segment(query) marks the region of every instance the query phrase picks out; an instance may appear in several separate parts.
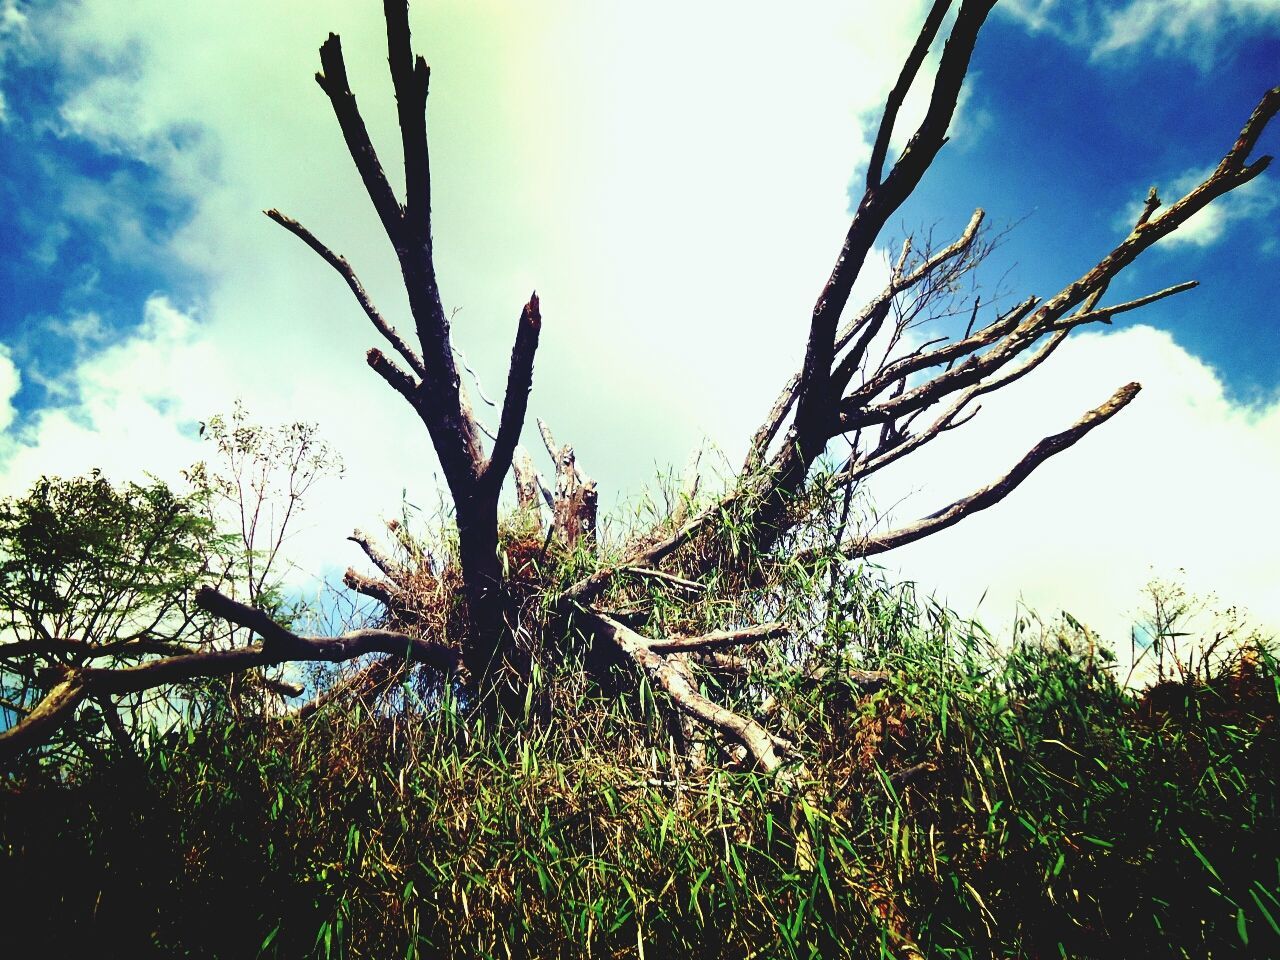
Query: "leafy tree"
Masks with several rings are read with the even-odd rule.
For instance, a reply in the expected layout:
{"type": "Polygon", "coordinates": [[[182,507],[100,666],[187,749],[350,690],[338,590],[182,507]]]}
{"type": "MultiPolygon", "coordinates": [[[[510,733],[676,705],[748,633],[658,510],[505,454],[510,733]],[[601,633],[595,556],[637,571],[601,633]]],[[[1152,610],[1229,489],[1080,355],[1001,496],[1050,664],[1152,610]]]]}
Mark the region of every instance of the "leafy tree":
{"type": "Polygon", "coordinates": [[[130,751],[145,726],[172,716],[181,705],[190,712],[203,702],[191,686],[175,699],[158,668],[186,670],[177,679],[229,677],[217,695],[237,714],[304,692],[303,687],[256,669],[239,675],[250,662],[232,652],[252,644],[247,630],[210,616],[193,602],[198,587],[213,586],[231,596],[241,595],[280,622],[292,623],[301,611],[283,592],[279,553],[311,487],[326,474],[342,470],[340,461],[307,422],[268,427],[253,423],[239,403],[230,417],[212,416],[201,431],[216,450],[216,460],[199,462],[185,473],[191,492],[180,495],[158,480],[114,486],[98,472],[75,479],[41,478],[26,496],[0,501],[0,608],[6,619],[5,641],[0,643],[7,720],[0,734],[0,756],[13,756],[74,717],[61,732],[61,746],[93,752],[104,731],[130,751]]]}
{"type": "MultiPolygon", "coordinates": [[[[41,478],[25,496],[0,501],[0,602],[5,642],[0,643],[0,675],[9,730],[0,734],[0,755],[11,756],[74,716],[76,721],[60,728],[64,745],[90,749],[104,726],[124,744],[131,740],[115,699],[79,678],[123,668],[146,657],[188,654],[187,642],[210,629],[209,619],[194,603],[195,589],[213,578],[207,561],[220,539],[197,499],[179,496],[159,481],[115,487],[97,471],[74,479],[41,478]],[[86,698],[92,705],[76,712],[86,698]]],[[[134,718],[145,703],[140,690],[128,691],[128,705],[134,718]]]]}

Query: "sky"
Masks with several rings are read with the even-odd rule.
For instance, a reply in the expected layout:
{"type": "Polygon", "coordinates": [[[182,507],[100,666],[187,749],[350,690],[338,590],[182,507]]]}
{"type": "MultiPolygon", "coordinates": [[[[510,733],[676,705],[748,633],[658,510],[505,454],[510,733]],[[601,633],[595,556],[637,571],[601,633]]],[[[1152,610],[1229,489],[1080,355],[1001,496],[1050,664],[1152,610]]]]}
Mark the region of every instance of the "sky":
{"type": "MultiPolygon", "coordinates": [[[[196,5],[153,0],[0,0],[0,494],[20,494],[40,474],[178,477],[182,467],[209,455],[197,425],[241,400],[260,422],[313,421],[345,458],[346,475],[317,489],[290,550],[299,578],[330,576],[359,558],[344,536],[412,503],[435,502],[439,472],[420,423],[362,362],[377,338],[337,275],[259,211],[278,206],[352,261],[385,314],[410,328],[396,266],[313,75],[324,36],[341,33],[352,83],[394,183],[403,183],[379,6],[374,0],[226,0],[196,5]]],[[[417,45],[433,66],[430,108],[437,264],[457,343],[492,395],[500,395],[516,319],[531,290],[539,291],[544,323],[530,408],[575,448],[611,509],[622,512],[705,442],[732,464],[802,355],[809,313],[840,245],[885,95],[922,19],[924,2],[763,3],[416,0],[411,16],[417,45]]],[[[1073,338],[1035,375],[994,397],[971,424],[903,463],[872,491],[885,523],[911,520],[1003,474],[1038,438],[1062,429],[1131,379],[1146,389],[1124,414],[1044,466],[1003,504],[881,562],[1001,631],[1024,603],[1050,618],[1064,608],[1120,647],[1141,609],[1143,585],[1155,575],[1244,608],[1269,631],[1280,627],[1280,344],[1280,184],[1273,173],[1222,201],[1143,257],[1112,290],[1121,299],[1195,278],[1199,289],[1073,338]]],[[[982,34],[949,146],[881,240],[886,252],[906,233],[958,234],[976,205],[1007,238],[987,265],[983,288],[1015,298],[1055,293],[1123,237],[1150,184],[1170,198],[1218,162],[1263,91],[1280,82],[1280,0],[1004,0],[982,34]]],[[[857,294],[875,292],[887,271],[879,253],[860,278],[857,294]]],[[[922,114],[926,89],[910,96],[903,120],[922,114]]],[[[1280,149],[1280,128],[1259,149],[1280,149]]]]}

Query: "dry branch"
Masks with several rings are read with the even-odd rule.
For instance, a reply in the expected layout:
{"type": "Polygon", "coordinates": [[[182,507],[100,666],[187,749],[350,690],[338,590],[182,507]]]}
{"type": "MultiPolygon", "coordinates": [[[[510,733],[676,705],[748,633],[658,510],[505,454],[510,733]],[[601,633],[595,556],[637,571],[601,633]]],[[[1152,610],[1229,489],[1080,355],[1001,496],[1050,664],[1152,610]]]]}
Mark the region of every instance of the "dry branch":
{"type": "Polygon", "coordinates": [[[522,311],[512,352],[506,393],[499,427],[491,456],[484,469],[483,481],[497,488],[510,466],[525,418],[533,374],[533,365],[541,327],[538,295],[534,292],[522,311]]]}
{"type": "Polygon", "coordinates": [[[771,623],[737,630],[718,631],[690,637],[677,637],[651,641],[648,648],[658,653],[682,653],[712,651],[750,644],[778,638],[788,635],[791,631],[790,625],[782,623],[771,623]]]}
{"type": "Polygon", "coordinates": [[[860,539],[841,550],[846,556],[863,557],[887,551],[923,538],[958,522],[967,516],[985,509],[1002,500],[1018,486],[1044,461],[1074,444],[1089,432],[1109,419],[1130,403],[1142,388],[1138,383],[1130,383],[1120,389],[1105,403],[1087,413],[1070,428],[1040,441],[1015,467],[997,481],[957,501],[914,524],[879,535],[860,539]]]}
{"type": "Polygon", "coordinates": [[[655,643],[621,623],[603,614],[587,608],[582,614],[584,621],[590,625],[598,637],[606,640],[624,654],[661,689],[669,695],[677,708],[745,747],[755,762],[765,773],[776,773],[784,764],[781,742],[755,720],[745,717],[706,698],[689,682],[684,673],[676,668],[653,647],[655,643]]]}
{"type": "Polygon", "coordinates": [[[64,724],[70,719],[91,690],[78,672],[70,672],[56,684],[34,709],[27,713],[14,725],[0,732],[0,767],[23,753],[44,743],[64,724]]]}
{"type": "Polygon", "coordinates": [[[421,360],[415,352],[376,308],[360,280],[345,257],[336,254],[315,237],[305,226],[275,209],[266,210],[265,215],[298,237],[341,275],[348,285],[359,304],[375,327],[404,359],[418,376],[425,378],[428,374],[421,360]]]}
{"type": "Polygon", "coordinates": [[[390,610],[401,611],[405,608],[405,601],[401,590],[395,583],[385,580],[368,577],[360,573],[353,568],[348,568],[343,577],[343,583],[349,588],[363,595],[376,600],[390,610]]]}
{"type": "Polygon", "coordinates": [[[408,573],[398,563],[386,555],[369,537],[357,528],[347,539],[359,545],[371,562],[388,578],[394,582],[398,582],[408,573]]]}
{"type": "Polygon", "coordinates": [[[72,716],[84,698],[128,694],[202,678],[216,678],[292,661],[341,662],[372,653],[385,653],[407,662],[420,662],[451,673],[460,670],[460,653],[456,648],[396,631],[363,628],[337,636],[300,636],[274,622],[268,615],[205,586],[196,595],[197,605],[218,617],[251,630],[263,639],[261,644],[232,649],[209,650],[162,658],[127,667],[102,668],[60,667],[61,678],[35,708],[12,727],[0,733],[0,763],[42,743],[72,716]]]}

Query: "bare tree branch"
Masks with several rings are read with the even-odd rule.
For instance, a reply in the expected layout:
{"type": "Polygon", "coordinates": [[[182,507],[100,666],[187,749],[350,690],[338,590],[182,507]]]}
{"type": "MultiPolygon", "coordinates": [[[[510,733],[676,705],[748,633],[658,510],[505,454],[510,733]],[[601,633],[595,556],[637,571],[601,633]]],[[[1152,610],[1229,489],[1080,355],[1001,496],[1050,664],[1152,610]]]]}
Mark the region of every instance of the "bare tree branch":
{"type": "Polygon", "coordinates": [[[741,472],[744,477],[757,471],[762,464],[770,446],[798,398],[801,378],[799,374],[795,374],[783,387],[765,420],[757,430],[749,445],[747,457],[741,472]]]}
{"type": "Polygon", "coordinates": [[[419,410],[420,398],[418,394],[419,384],[376,348],[370,348],[366,355],[367,364],[377,373],[411,405],[415,410],[419,410]]]}
{"type": "Polygon", "coordinates": [[[986,213],[980,207],[972,216],[962,235],[952,244],[935,254],[927,257],[910,275],[903,277],[900,270],[895,270],[886,289],[860,312],[837,337],[836,351],[841,350],[858,331],[863,331],[856,345],[841,361],[832,374],[832,392],[841,392],[866,360],[871,343],[880,332],[895,298],[929,278],[951,261],[972,249],[986,213]]]}
{"type": "Polygon", "coordinates": [[[265,211],[266,216],[298,237],[339,273],[348,285],[359,304],[375,327],[404,359],[419,377],[424,378],[428,376],[425,366],[416,353],[378,311],[350,264],[344,257],[336,254],[316,238],[309,230],[296,220],[285,215],[275,209],[265,211]]]}
{"type": "Polygon", "coordinates": [[[700,593],[705,592],[706,588],[704,584],[656,569],[634,566],[626,568],[626,572],[635,576],[664,582],[694,593],[700,593]]]}
{"type": "Polygon", "coordinates": [[[0,732],[0,765],[4,765],[23,753],[36,747],[45,742],[74,715],[76,710],[91,691],[80,673],[71,672],[55,685],[39,704],[12,726],[0,732]]]}
{"type": "Polygon", "coordinates": [[[655,685],[666,692],[679,709],[744,746],[760,768],[767,773],[777,772],[784,763],[779,741],[757,722],[719,705],[708,699],[692,686],[685,676],[653,648],[653,642],[610,617],[587,609],[582,615],[597,635],[614,645],[648,676],[655,685]]]}
{"type": "Polygon", "coordinates": [[[940,28],[946,14],[951,5],[951,0],[935,0],[916,40],[906,59],[894,86],[888,95],[868,166],[866,181],[868,191],[881,187],[884,164],[899,110],[940,28]]]}
{"type": "MultiPolygon", "coordinates": [[[[886,178],[866,190],[851,224],[833,271],[815,306],[802,370],[796,417],[799,460],[806,466],[821,453],[820,445],[834,433],[829,429],[836,413],[831,409],[828,389],[834,357],[838,320],[869,252],[885,223],[912,193],[944,143],[979,31],[996,0],[963,0],[938,64],[927,114],[886,178]]],[[[927,50],[939,26],[932,20],[939,15],[936,6],[916,45],[927,50]]],[[[798,482],[794,477],[798,466],[783,483],[789,487],[798,482]]],[[[913,76],[917,67],[909,64],[903,74],[913,76]]],[[[886,112],[896,115],[896,106],[886,112]]]]}
{"type": "Polygon", "coordinates": [[[411,232],[429,243],[430,226],[431,186],[425,109],[429,90],[430,68],[422,57],[413,55],[408,15],[408,0],[384,0],[384,17],[387,29],[388,63],[395,93],[402,144],[406,184],[405,218],[411,232]]]}
{"type": "Polygon", "coordinates": [[[347,540],[358,544],[371,562],[386,576],[394,582],[398,582],[407,572],[395,561],[388,556],[365,534],[357,528],[347,540]]]}
{"type": "Polygon", "coordinates": [[[0,733],[0,763],[42,744],[70,718],[84,698],[136,693],[157,687],[203,678],[216,678],[289,661],[341,662],[371,653],[389,654],[403,661],[420,662],[451,673],[461,669],[461,652],[451,646],[390,630],[362,629],[330,637],[300,636],[274,622],[268,615],[205,586],[197,592],[196,604],[214,615],[252,631],[262,638],[262,644],[230,649],[209,650],[162,658],[133,666],[113,668],[61,668],[64,675],[35,708],[12,727],[0,733]]]}
{"type": "Polygon", "coordinates": [[[339,37],[332,32],[320,49],[322,71],[316,74],[315,80],[329,98],[350,153],[363,183],[388,235],[398,238],[402,227],[403,211],[395,196],[371,141],[348,80],[339,37]]]}
{"type": "Polygon", "coordinates": [[[390,610],[403,611],[405,604],[400,588],[391,581],[367,577],[352,568],[348,568],[343,577],[344,584],[349,588],[363,595],[377,600],[390,610]]]}
{"type": "Polygon", "coordinates": [[[532,383],[534,357],[537,347],[541,325],[538,296],[535,291],[522,311],[513,348],[501,420],[491,456],[484,469],[483,482],[498,486],[510,465],[526,415],[528,398],[532,383]]]}
{"type": "Polygon", "coordinates": [[[674,637],[650,642],[649,648],[655,652],[664,654],[673,653],[710,651],[745,645],[786,636],[791,632],[791,627],[784,623],[770,623],[738,630],[718,631],[692,637],[674,637]]]}
{"type": "Polygon", "coordinates": [[[863,538],[845,547],[842,552],[851,557],[864,557],[887,551],[915,541],[953,525],[968,516],[985,509],[1002,500],[1027,478],[1038,466],[1050,457],[1066,449],[1128,405],[1141,389],[1138,383],[1130,383],[1117,391],[1108,401],[1087,413],[1071,428],[1042,440],[1008,473],[992,484],[961,499],[914,524],[880,535],[863,538]]]}

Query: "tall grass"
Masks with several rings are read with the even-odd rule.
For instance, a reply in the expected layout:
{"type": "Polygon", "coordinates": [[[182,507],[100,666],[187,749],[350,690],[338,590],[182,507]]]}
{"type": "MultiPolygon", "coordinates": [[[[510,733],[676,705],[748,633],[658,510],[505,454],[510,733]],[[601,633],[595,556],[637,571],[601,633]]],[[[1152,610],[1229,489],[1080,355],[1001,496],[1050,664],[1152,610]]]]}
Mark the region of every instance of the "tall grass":
{"type": "Polygon", "coordinates": [[[1092,644],[1055,632],[998,652],[979,630],[905,591],[861,580],[829,584],[828,624],[803,639],[803,674],[760,660],[733,697],[767,697],[808,758],[815,805],[806,811],[816,869],[797,870],[792,829],[770,782],[704,743],[708,764],[681,755],[666,711],[644,685],[595,686],[571,662],[543,667],[529,693],[527,722],[487,727],[464,714],[445,691],[426,705],[408,685],[393,709],[335,705],[308,720],[236,719],[213,699],[198,725],[148,742],[139,756],[112,753],[69,770],[30,766],[9,776],[0,799],[0,847],[4,852],[3,933],[7,943],[53,956],[204,957],[894,957],[908,932],[928,957],[1227,957],[1280,955],[1279,672],[1266,650],[1254,650],[1209,677],[1184,677],[1136,694],[1116,683],[1092,644]],[[889,681],[872,693],[850,668],[887,669],[889,681]]]}

